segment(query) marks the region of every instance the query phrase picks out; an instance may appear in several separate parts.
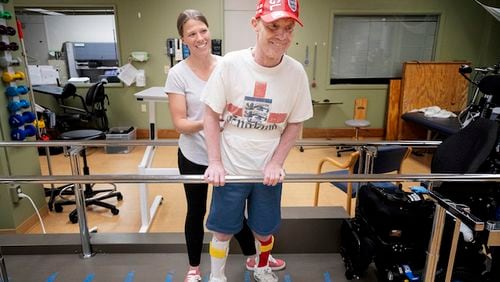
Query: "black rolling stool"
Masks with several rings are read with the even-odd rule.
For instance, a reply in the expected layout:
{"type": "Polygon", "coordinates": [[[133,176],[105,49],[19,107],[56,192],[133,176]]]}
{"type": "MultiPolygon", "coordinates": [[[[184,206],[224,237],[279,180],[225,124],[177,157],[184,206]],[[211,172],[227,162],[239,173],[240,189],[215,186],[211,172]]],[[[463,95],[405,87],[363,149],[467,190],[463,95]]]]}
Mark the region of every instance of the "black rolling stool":
{"type": "MultiPolygon", "coordinates": [[[[102,201],[103,200],[116,197],[119,202],[123,199],[122,194],[116,190],[116,186],[112,189],[93,190],[94,184],[85,184],[84,196],[86,206],[95,205],[109,209],[113,215],[117,215],[119,211],[116,206],[102,201]],[[100,196],[97,195],[102,193],[106,193],[100,196]]],[[[103,131],[91,129],[84,129],[80,130],[74,130],[62,133],[60,136],[60,140],[90,140],[105,139],[106,135],[103,131]]],[[[63,199],[55,201],[54,207],[56,212],[62,212],[64,205],[71,205],[75,204],[75,199],[63,199]]],[[[81,155],[83,162],[83,175],[90,175],[90,173],[86,157],[86,150],[85,148],[81,151],[81,155]]],[[[69,218],[72,223],[78,222],[78,218],[76,209],[69,214],[69,218]]],[[[71,189],[75,190],[74,184],[70,184],[64,189],[71,189]]]]}

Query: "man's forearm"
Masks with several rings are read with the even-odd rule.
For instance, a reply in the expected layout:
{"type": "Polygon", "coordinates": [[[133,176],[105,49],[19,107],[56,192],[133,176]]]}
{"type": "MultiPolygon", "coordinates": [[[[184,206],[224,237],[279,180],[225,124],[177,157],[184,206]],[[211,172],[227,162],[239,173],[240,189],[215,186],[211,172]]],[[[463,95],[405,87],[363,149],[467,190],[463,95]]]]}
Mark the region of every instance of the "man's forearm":
{"type": "Polygon", "coordinates": [[[283,167],[283,165],[292,147],[293,147],[302,127],[302,123],[288,123],[281,136],[279,144],[272,157],[270,161],[278,164],[283,167]]]}
{"type": "Polygon", "coordinates": [[[219,114],[213,111],[210,107],[206,106],[204,116],[204,130],[206,141],[208,157],[209,162],[221,161],[220,154],[220,131],[219,114]]]}

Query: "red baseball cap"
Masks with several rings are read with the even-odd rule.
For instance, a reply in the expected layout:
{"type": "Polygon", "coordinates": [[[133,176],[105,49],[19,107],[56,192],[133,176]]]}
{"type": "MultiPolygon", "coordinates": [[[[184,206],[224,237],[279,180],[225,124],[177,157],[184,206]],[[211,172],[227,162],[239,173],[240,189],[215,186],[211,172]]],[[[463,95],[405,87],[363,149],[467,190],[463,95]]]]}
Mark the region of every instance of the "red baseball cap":
{"type": "Polygon", "coordinates": [[[256,16],[257,20],[259,18],[266,22],[271,22],[283,18],[291,18],[298,22],[302,27],[303,25],[299,18],[299,4],[298,0],[259,0],[257,5],[256,16]]]}

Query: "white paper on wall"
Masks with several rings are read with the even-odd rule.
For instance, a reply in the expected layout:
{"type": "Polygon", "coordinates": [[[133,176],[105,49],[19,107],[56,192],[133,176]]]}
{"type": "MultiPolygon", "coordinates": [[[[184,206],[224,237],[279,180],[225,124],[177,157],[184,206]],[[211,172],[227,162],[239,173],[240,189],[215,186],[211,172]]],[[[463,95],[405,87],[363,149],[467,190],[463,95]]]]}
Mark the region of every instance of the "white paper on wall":
{"type": "Polygon", "coordinates": [[[119,68],[119,72],[118,77],[120,80],[128,86],[135,82],[138,73],[139,73],[137,69],[129,63],[127,63],[127,64],[119,68]]]}
{"type": "Polygon", "coordinates": [[[46,84],[56,85],[59,78],[59,74],[57,70],[52,67],[54,66],[48,65],[28,65],[28,72],[30,80],[32,85],[48,85],[46,84]]]}

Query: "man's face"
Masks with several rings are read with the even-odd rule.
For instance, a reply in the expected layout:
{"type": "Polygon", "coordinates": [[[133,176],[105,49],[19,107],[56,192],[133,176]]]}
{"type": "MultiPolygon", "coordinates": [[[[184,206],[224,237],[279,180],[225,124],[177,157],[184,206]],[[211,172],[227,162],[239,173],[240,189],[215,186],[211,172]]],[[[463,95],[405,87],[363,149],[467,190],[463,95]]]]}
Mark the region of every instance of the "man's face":
{"type": "Polygon", "coordinates": [[[271,22],[267,23],[261,20],[256,20],[254,26],[257,33],[257,44],[264,54],[264,55],[270,59],[280,59],[285,53],[290,45],[293,38],[293,32],[295,25],[295,21],[290,18],[284,18],[271,22]]]}

